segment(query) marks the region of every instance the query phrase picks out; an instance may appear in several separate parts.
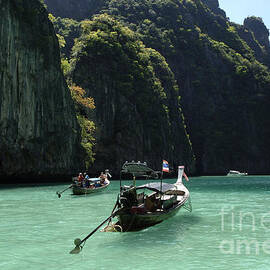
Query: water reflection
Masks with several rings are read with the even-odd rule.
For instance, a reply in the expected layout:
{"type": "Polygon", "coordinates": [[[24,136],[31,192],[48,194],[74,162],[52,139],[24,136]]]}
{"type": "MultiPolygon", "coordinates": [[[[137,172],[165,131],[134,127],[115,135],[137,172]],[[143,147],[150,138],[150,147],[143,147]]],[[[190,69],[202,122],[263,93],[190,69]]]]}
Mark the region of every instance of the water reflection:
{"type": "Polygon", "coordinates": [[[116,232],[117,233],[107,232],[102,232],[110,235],[107,238],[108,240],[104,243],[100,243],[98,248],[104,248],[109,245],[115,246],[116,244],[121,246],[121,248],[130,248],[131,242],[134,248],[139,248],[143,247],[147,248],[159,245],[165,246],[168,245],[178,245],[182,246],[184,242],[185,238],[185,233],[190,230],[194,226],[200,223],[201,217],[190,213],[180,213],[175,216],[156,225],[140,231],[134,232],[126,232],[122,233],[116,232]]]}

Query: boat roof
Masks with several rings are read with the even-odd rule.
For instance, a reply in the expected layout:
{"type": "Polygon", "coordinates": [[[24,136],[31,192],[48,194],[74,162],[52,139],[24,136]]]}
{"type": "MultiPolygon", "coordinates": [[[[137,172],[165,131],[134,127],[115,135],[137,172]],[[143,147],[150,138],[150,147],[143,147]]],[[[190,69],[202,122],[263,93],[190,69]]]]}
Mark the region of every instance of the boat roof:
{"type": "Polygon", "coordinates": [[[148,167],[146,162],[139,162],[141,161],[136,162],[132,161],[133,162],[127,162],[127,161],[123,164],[122,168],[121,173],[129,173],[135,176],[147,175],[147,174],[155,172],[154,170],[149,167],[148,167]]]}
{"type": "Polygon", "coordinates": [[[148,183],[137,187],[136,189],[141,189],[146,188],[151,190],[160,192],[165,193],[166,191],[173,190],[175,189],[175,185],[173,184],[166,183],[154,182],[150,182],[152,183],[148,183]]]}

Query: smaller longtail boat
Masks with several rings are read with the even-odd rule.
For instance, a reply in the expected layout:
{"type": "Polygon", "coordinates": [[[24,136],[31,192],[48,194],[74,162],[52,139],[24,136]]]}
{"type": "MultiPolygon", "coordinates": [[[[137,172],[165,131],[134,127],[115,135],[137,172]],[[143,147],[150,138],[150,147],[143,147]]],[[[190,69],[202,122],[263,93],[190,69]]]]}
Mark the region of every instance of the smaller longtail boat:
{"type": "MultiPolygon", "coordinates": [[[[72,188],[73,194],[74,195],[83,195],[95,193],[102,191],[104,191],[110,184],[110,182],[108,178],[111,177],[111,176],[108,169],[105,169],[105,174],[101,173],[100,177],[95,178],[91,178],[87,177],[88,178],[83,178],[79,180],[79,177],[73,177],[72,180],[73,183],[62,191],[57,191],[56,193],[60,199],[62,193],[71,188],[72,188]]],[[[79,174],[82,175],[82,173],[79,174]]]]}
{"type": "Polygon", "coordinates": [[[79,182],[77,177],[73,177],[72,179],[73,181],[72,190],[74,195],[82,195],[100,192],[105,190],[110,185],[110,181],[107,179],[112,176],[109,174],[109,170],[105,170],[105,174],[102,173],[100,177],[96,178],[89,178],[79,182]]]}

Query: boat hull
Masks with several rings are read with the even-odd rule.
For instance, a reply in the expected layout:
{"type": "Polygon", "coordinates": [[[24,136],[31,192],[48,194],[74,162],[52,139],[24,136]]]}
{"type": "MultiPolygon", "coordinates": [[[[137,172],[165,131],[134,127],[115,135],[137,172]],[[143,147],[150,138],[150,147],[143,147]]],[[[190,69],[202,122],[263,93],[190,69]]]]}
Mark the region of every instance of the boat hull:
{"type": "Polygon", "coordinates": [[[80,187],[76,185],[73,185],[72,190],[74,195],[83,195],[97,193],[101,192],[108,188],[108,187],[110,183],[107,183],[109,184],[100,187],[94,188],[88,188],[80,187]]]}
{"type": "Polygon", "coordinates": [[[180,202],[173,207],[167,210],[163,211],[147,212],[143,214],[133,213],[124,212],[116,216],[118,220],[117,224],[121,226],[123,232],[124,231],[136,231],[141,230],[154,225],[158,224],[167,219],[177,214],[177,212],[182,208],[183,204],[184,203],[180,202]]]}

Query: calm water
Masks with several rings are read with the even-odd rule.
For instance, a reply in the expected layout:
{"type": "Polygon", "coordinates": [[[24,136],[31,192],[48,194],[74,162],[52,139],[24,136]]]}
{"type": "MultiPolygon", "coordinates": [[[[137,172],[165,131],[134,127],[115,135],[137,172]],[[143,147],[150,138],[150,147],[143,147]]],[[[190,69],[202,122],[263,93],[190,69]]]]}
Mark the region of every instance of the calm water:
{"type": "MultiPolygon", "coordinates": [[[[117,193],[119,189],[119,182],[113,182],[107,191],[98,195],[78,196],[72,196],[70,190],[66,191],[59,200],[55,192],[63,190],[68,185],[50,185],[11,187],[0,187],[0,269],[8,270],[21,269],[33,270],[76,269],[118,269],[214,269],[261,269],[266,270],[270,268],[270,176],[249,176],[237,178],[217,177],[205,177],[191,178],[187,185],[190,190],[193,208],[193,212],[189,213],[183,209],[174,217],[160,224],[139,232],[119,233],[107,233],[98,231],[87,241],[81,253],[74,256],[68,253],[74,247],[73,240],[78,237],[82,239],[105,219],[110,213],[115,202],[117,193]]],[[[166,182],[174,183],[174,179],[166,182]]]]}

